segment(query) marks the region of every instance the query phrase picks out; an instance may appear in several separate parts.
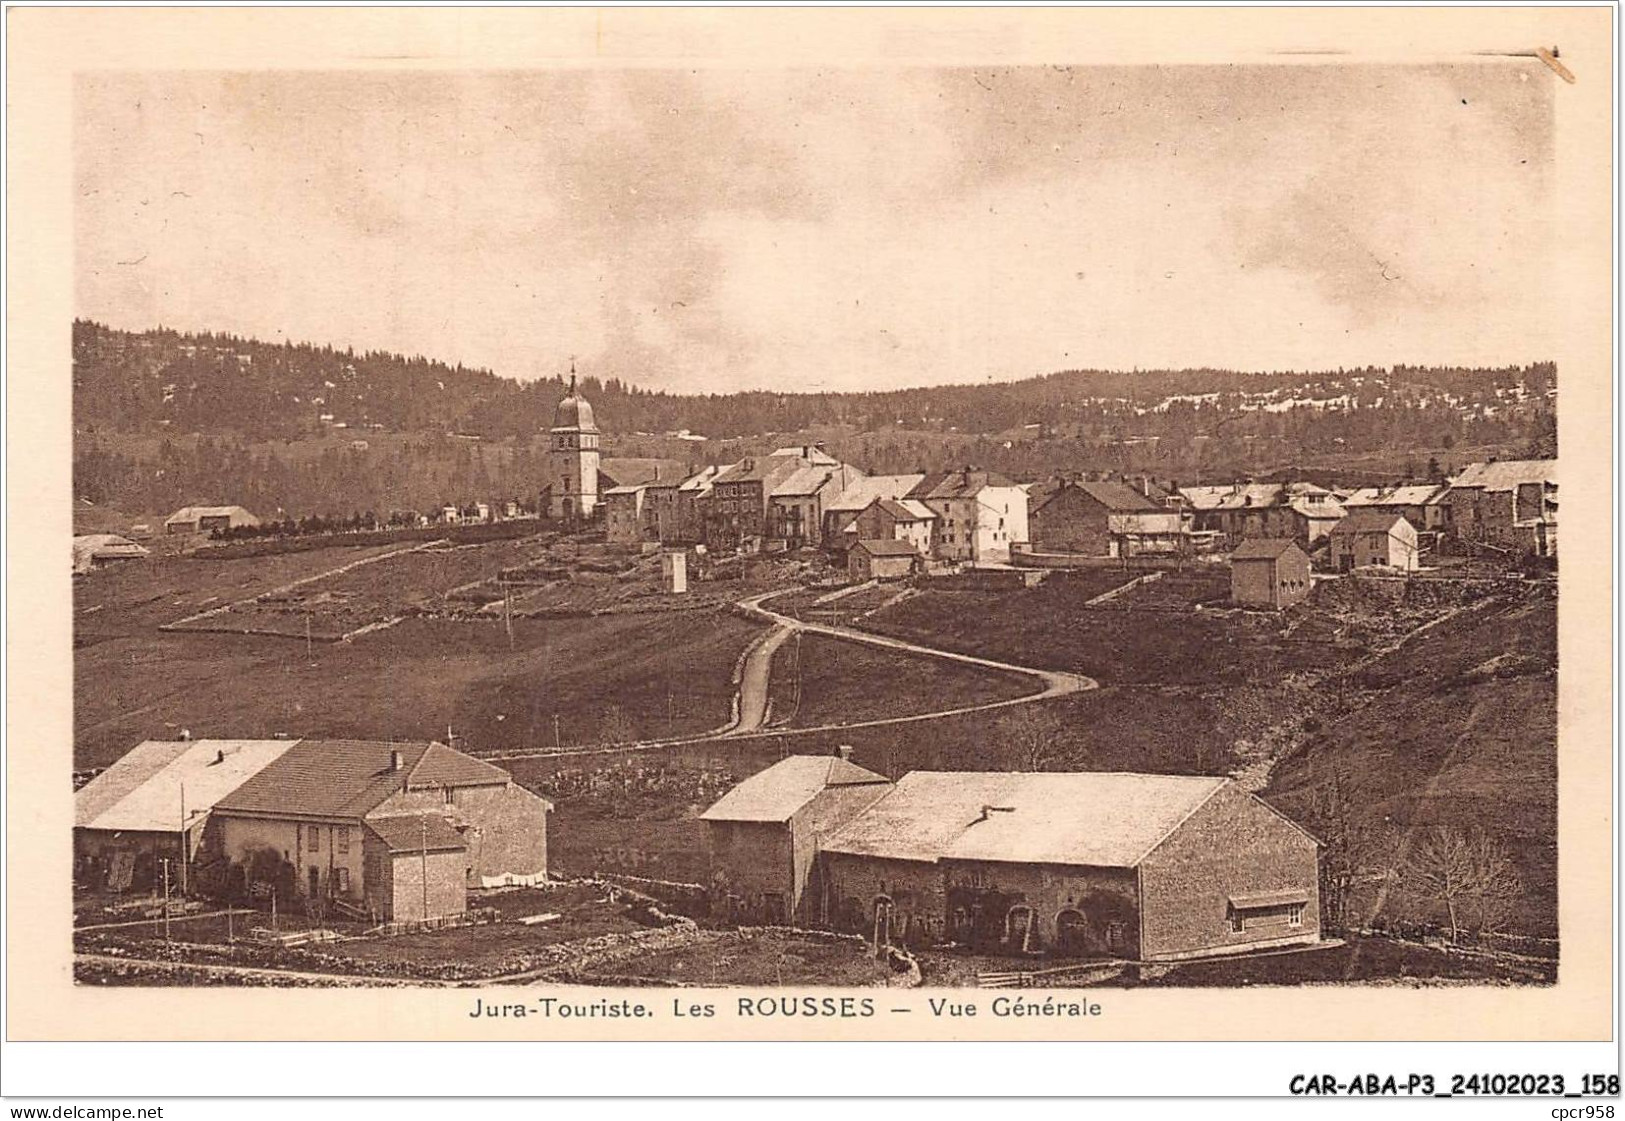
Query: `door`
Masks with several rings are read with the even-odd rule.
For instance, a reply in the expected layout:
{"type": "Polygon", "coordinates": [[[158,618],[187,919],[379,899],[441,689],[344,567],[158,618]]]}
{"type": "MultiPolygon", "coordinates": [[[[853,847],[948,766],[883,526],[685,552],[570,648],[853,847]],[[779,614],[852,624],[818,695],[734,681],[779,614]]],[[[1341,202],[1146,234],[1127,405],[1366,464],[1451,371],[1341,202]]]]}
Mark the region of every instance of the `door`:
{"type": "Polygon", "coordinates": [[[319,868],[312,866],[308,868],[309,890],[308,895],[313,899],[319,898],[320,894],[320,873],[319,868]]]}
{"type": "Polygon", "coordinates": [[[1075,909],[1065,909],[1058,914],[1056,922],[1057,951],[1064,956],[1083,956],[1088,953],[1088,935],[1087,920],[1081,912],[1075,909]]]}

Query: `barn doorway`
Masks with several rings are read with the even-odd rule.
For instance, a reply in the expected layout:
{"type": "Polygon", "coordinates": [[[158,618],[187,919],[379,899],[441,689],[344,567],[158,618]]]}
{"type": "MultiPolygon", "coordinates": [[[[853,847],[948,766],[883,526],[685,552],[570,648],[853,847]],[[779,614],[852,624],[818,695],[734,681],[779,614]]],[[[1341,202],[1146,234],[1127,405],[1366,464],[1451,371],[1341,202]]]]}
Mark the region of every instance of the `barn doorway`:
{"type": "Polygon", "coordinates": [[[1022,903],[1010,908],[1006,916],[1004,939],[1005,946],[1010,950],[1025,953],[1032,952],[1037,946],[1036,916],[1032,908],[1022,903]]]}
{"type": "Polygon", "coordinates": [[[876,950],[891,945],[892,924],[894,909],[894,901],[888,896],[882,895],[876,897],[873,903],[872,944],[876,950]]]}
{"type": "Polygon", "coordinates": [[[1056,920],[1056,951],[1063,956],[1077,957],[1087,955],[1089,951],[1088,922],[1083,913],[1077,909],[1067,908],[1058,913],[1056,920]]]}

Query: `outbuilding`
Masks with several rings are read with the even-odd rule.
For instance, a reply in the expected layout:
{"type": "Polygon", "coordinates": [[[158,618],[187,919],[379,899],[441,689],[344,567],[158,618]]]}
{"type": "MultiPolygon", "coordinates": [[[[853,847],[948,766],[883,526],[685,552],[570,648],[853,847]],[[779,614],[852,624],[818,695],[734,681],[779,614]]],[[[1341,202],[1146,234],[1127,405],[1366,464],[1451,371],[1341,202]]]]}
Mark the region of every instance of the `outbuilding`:
{"type": "Polygon", "coordinates": [[[187,506],[178,510],[164,521],[166,534],[187,534],[208,533],[218,530],[259,525],[261,520],[240,505],[224,505],[220,506],[187,506]]]}
{"type": "Polygon", "coordinates": [[[914,572],[921,558],[915,546],[906,541],[893,539],[865,539],[857,542],[848,553],[848,572],[853,579],[862,580],[878,579],[883,580],[905,578],[914,572]]]}
{"type": "Polygon", "coordinates": [[[1231,555],[1232,602],[1238,605],[1270,608],[1280,610],[1300,602],[1308,596],[1311,585],[1311,567],[1309,555],[1291,538],[1255,538],[1244,540],[1231,555]]]}

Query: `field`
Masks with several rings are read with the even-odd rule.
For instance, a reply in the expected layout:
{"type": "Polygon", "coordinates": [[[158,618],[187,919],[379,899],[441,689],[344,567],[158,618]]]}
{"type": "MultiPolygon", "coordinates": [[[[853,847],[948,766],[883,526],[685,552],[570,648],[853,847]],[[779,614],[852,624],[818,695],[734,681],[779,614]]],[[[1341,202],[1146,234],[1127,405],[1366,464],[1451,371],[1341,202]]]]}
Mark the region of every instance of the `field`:
{"type": "Polygon", "coordinates": [[[967,707],[1028,695],[1041,688],[1033,678],[988,670],[936,658],[910,654],[823,635],[802,633],[786,642],[775,654],[771,676],[774,704],[770,715],[773,726],[804,727],[849,723],[954,707],[967,707]]]}
{"type": "Polygon", "coordinates": [[[628,615],[566,620],[515,620],[511,647],[501,622],[413,619],[350,643],[316,644],[308,653],[303,642],[259,636],[149,632],[100,641],[77,650],[75,670],[75,769],[105,766],[142,739],[172,737],[183,727],[197,737],[267,737],[283,731],[293,736],[420,739],[443,738],[449,725],[473,751],[597,743],[610,729],[633,738],[703,732],[728,722],[733,694],[731,675],[738,656],[758,628],[728,612],[702,611],[670,615],[628,615]]]}
{"type": "Polygon", "coordinates": [[[887,966],[871,957],[862,939],[783,930],[746,930],[719,933],[675,948],[627,955],[596,969],[572,975],[572,980],[621,986],[675,984],[679,985],[810,986],[867,987],[887,984],[895,975],[887,966]]]}

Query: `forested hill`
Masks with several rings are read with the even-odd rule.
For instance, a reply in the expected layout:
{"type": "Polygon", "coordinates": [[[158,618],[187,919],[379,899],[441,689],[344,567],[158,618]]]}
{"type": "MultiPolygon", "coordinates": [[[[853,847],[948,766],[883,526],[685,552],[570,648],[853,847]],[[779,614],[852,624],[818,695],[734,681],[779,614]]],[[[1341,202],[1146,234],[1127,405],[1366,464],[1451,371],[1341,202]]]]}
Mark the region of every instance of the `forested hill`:
{"type": "MultiPolygon", "coordinates": [[[[1448,431],[1454,441],[1472,443],[1540,436],[1551,413],[1555,369],[1545,363],[1489,370],[1412,368],[1255,373],[1210,369],[1120,372],[1070,370],[1010,383],[969,384],[869,393],[754,392],[687,396],[637,389],[634,370],[606,380],[584,371],[582,385],[606,433],[659,433],[686,429],[718,440],[837,426],[859,431],[908,430],[990,435],[1027,427],[1082,440],[1184,439],[1217,435],[1226,423],[1242,420],[1270,434],[1368,444],[1448,431]]],[[[136,334],[80,320],[73,324],[74,419],[77,431],[163,435],[199,433],[256,440],[291,439],[337,431],[476,435],[488,439],[529,436],[547,428],[564,386],[559,372],[525,383],[434,359],[158,329],[136,334]]]]}

